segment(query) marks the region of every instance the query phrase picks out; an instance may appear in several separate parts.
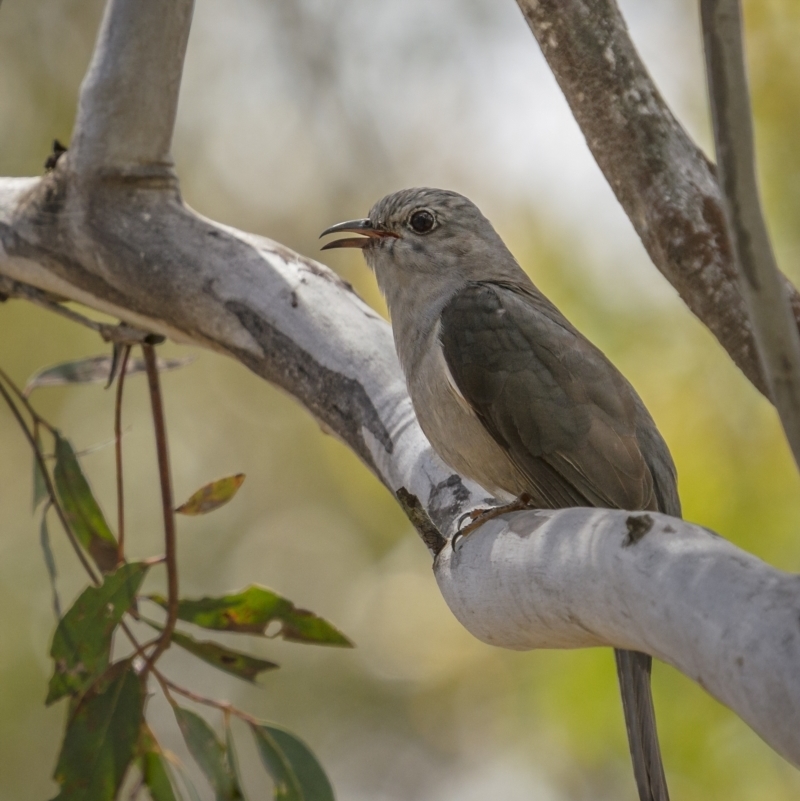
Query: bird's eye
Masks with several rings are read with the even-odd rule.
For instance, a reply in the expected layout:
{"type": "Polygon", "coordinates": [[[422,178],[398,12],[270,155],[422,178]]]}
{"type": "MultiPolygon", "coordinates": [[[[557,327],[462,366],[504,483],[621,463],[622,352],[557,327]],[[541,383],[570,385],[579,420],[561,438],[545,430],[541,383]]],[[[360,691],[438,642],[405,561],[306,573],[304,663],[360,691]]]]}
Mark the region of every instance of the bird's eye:
{"type": "Polygon", "coordinates": [[[410,226],[416,233],[427,233],[434,227],[435,221],[434,215],[429,210],[420,210],[413,213],[408,221],[410,226]]]}

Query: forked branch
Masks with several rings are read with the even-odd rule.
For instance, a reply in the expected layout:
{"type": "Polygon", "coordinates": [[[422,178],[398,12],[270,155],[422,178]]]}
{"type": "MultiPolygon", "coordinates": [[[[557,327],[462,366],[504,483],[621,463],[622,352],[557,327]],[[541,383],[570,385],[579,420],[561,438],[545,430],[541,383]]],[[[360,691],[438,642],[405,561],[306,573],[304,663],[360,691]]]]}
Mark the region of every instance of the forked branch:
{"type": "MultiPolygon", "coordinates": [[[[669,109],[636,50],[615,0],[516,0],[566,98],[593,155],[656,266],[678,292],[688,308],[709,328],[749,380],[768,398],[771,392],[763,375],[747,307],[741,291],[725,217],[722,196],[715,169],[669,109]]],[[[784,276],[780,276],[796,327],[800,318],[800,295],[784,276]]]]}

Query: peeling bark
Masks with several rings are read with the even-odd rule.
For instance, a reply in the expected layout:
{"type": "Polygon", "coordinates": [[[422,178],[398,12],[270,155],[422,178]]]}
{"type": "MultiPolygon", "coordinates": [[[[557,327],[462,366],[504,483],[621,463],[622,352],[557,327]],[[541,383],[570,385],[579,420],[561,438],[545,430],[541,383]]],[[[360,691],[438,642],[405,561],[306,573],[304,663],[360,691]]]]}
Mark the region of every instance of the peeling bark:
{"type": "MultiPolygon", "coordinates": [[[[769,398],[745,302],[740,290],[716,170],[669,110],[631,40],[624,20],[614,0],[516,0],[564,94],[593,155],[656,267],[678,292],[688,307],[712,332],[747,378],[769,398]]],[[[800,293],[782,276],[795,321],[800,321],[800,293]]]]}

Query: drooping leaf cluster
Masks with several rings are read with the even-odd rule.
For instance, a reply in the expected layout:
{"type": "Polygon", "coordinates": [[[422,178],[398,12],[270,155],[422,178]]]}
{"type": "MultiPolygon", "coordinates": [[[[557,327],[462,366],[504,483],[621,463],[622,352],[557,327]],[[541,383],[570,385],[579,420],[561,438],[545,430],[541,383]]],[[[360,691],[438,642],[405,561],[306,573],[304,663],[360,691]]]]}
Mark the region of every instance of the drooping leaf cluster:
{"type": "MultiPolygon", "coordinates": [[[[46,368],[31,378],[23,393],[0,371],[0,393],[24,428],[34,451],[33,512],[41,508],[40,537],[52,589],[58,623],[50,651],[54,664],[46,704],[69,698],[65,733],[53,778],[61,788],[56,801],[113,801],[132,782],[133,796],[146,788],[153,801],[177,801],[186,794],[192,799],[200,797],[177,758],[163,750],[146,720],[147,693],[159,686],[171,704],[190,753],[200,767],[219,801],[245,799],[235,754],[231,715],[247,722],[263,764],[273,782],[274,798],[289,801],[333,801],[333,790],[318,760],[300,739],[280,727],[257,720],[225,702],[202,698],[164,676],[156,661],[164,638],[218,669],[250,682],[279,665],[211,640],[201,640],[174,625],[179,620],[212,631],[235,632],[267,638],[278,636],[293,642],[349,647],[353,644],[333,625],[267,588],[256,586],[217,598],[184,599],[156,594],[139,594],[148,573],[165,559],[128,562],[81,467],[79,457],[69,440],[37,413],[28,398],[37,387],[74,383],[99,383],[117,370],[119,359],[103,356],[46,368]],[[47,520],[54,509],[94,583],[84,589],[63,616],[56,586],[57,576],[47,520]],[[223,712],[224,739],[220,739],[203,716],[176,703],[175,695],[184,695],[223,712]],[[139,605],[146,599],[167,611],[167,620],[161,622],[142,616],[139,605]],[[144,622],[158,634],[154,640],[141,644],[132,630],[144,622]],[[52,456],[44,452],[43,430],[49,434],[53,448],[52,456]],[[29,426],[20,412],[30,415],[29,426]]],[[[233,499],[246,477],[241,473],[207,483],[174,511],[188,516],[207,514],[233,499]]],[[[146,371],[146,360],[127,360],[123,376],[146,371]]],[[[187,360],[157,360],[158,371],[182,366],[187,360]]],[[[118,422],[122,393],[120,387],[117,404],[118,422]]]]}

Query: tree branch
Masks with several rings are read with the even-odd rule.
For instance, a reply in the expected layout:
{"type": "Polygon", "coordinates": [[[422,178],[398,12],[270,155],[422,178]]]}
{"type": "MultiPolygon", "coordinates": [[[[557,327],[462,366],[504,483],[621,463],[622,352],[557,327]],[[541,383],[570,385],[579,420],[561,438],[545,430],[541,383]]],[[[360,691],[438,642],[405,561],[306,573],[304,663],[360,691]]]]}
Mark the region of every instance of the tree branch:
{"type": "Polygon", "coordinates": [[[292,252],[277,243],[208,221],[185,207],[171,188],[117,184],[102,177],[71,192],[73,176],[62,158],[56,170],[33,183],[0,178],[0,274],[70,298],[180,342],[198,344],[231,355],[253,371],[297,397],[322,424],[348,444],[400,500],[433,552],[441,547],[442,535],[454,531],[456,514],[491,500],[482,489],[461,479],[443,464],[420,434],[395,354],[390,327],[328,268],[292,252]]]}
{"type": "Polygon", "coordinates": [[[612,645],[653,654],[690,677],[723,703],[736,711],[765,741],[795,765],[800,767],[800,682],[797,671],[800,660],[800,577],[776,570],[704,528],[680,522],[663,515],[604,510],[573,509],[556,512],[521,512],[490,523],[438,554],[434,570],[445,601],[466,628],[485,643],[521,650],[546,647],[570,648],[612,645]]]}
{"type": "Polygon", "coordinates": [[[786,296],[786,282],[782,279],[773,253],[760,202],[756,176],[752,118],[744,56],[740,0],[701,0],[701,13],[704,35],[707,72],[720,180],[724,193],[724,206],[743,294],[750,314],[763,370],[796,462],[800,467],[800,338],[786,296]]]}
{"type": "MultiPolygon", "coordinates": [[[[695,315],[710,329],[737,365],[763,394],[770,396],[761,369],[746,305],[740,289],[715,169],[669,110],[630,39],[624,20],[614,0],[516,0],[566,98],[593,155],[655,264],[695,315]]],[[[800,318],[800,295],[785,277],[781,277],[796,323],[800,318]]]]}
{"type": "Polygon", "coordinates": [[[90,67],[82,85],[74,134],[67,157],[78,175],[103,171],[139,177],[162,174],[172,177],[172,160],[170,152],[185,53],[194,5],[193,0],[112,0],[107,4],[90,67]]]}

